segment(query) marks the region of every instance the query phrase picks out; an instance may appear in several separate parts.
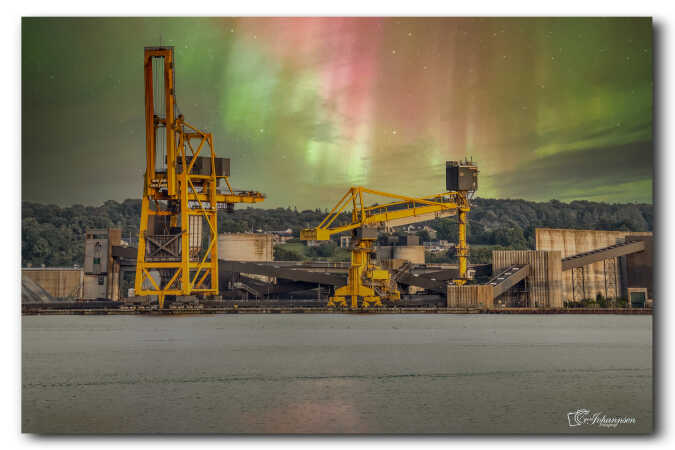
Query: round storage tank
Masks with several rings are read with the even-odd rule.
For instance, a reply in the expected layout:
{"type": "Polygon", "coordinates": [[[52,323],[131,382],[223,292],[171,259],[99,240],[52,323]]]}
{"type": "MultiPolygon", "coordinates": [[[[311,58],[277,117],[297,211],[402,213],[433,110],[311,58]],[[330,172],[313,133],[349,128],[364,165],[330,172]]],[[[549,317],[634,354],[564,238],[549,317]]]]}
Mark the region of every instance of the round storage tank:
{"type": "Polygon", "coordinates": [[[272,235],[259,233],[225,233],[218,236],[218,253],[219,259],[237,261],[273,261],[273,250],[272,235]]]}
{"type": "Polygon", "coordinates": [[[393,258],[406,260],[414,264],[425,264],[425,254],[424,247],[419,245],[415,246],[393,246],[393,258]]]}

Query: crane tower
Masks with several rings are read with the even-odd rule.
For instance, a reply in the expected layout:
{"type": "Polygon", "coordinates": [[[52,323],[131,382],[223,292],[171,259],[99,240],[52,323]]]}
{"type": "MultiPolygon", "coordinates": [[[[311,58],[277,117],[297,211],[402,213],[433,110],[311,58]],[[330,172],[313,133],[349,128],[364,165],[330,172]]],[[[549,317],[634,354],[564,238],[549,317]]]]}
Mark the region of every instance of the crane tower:
{"type": "Polygon", "coordinates": [[[201,130],[190,124],[178,111],[175,88],[175,67],[173,47],[146,47],[144,53],[146,160],[135,284],[136,295],[157,295],[160,309],[167,295],[212,295],[218,293],[217,211],[223,207],[232,212],[235,203],[258,203],[264,200],[264,195],[255,191],[234,191],[229,183],[230,159],[216,157],[212,134],[201,130]],[[219,185],[222,180],[224,184],[222,192],[219,185]]]}

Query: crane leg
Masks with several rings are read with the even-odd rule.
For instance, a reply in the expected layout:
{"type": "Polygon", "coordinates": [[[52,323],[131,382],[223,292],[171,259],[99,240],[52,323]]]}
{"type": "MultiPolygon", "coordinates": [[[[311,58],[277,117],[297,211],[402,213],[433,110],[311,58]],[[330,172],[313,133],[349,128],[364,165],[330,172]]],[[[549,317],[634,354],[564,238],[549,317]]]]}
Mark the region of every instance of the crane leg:
{"type": "Polygon", "coordinates": [[[350,298],[350,305],[351,309],[359,309],[359,297],[362,298],[362,306],[367,307],[369,302],[377,303],[380,299],[376,295],[373,289],[363,285],[358,278],[356,283],[352,283],[351,279],[349,284],[336,289],[335,294],[329,301],[328,306],[334,306],[339,305],[345,307],[347,306],[346,298],[350,298]]]}
{"type": "Polygon", "coordinates": [[[381,300],[381,298],[377,296],[373,296],[369,297],[364,297],[363,302],[363,307],[366,308],[371,306],[372,305],[379,307],[383,307],[381,300]]]}
{"type": "Polygon", "coordinates": [[[335,297],[330,297],[329,301],[327,305],[329,307],[335,307],[337,306],[346,307],[347,305],[345,297],[339,296],[333,296],[335,297]]]}
{"type": "Polygon", "coordinates": [[[457,254],[459,266],[459,278],[453,281],[455,285],[462,285],[466,283],[467,279],[468,257],[469,251],[466,240],[467,216],[468,208],[459,207],[458,210],[458,239],[457,254]]]}

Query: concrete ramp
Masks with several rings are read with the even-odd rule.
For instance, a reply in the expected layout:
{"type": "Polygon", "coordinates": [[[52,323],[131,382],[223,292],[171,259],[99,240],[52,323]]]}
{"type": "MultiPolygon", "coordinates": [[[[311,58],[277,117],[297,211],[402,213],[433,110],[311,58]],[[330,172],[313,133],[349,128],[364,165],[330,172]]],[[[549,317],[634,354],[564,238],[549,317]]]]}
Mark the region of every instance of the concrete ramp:
{"type": "Polygon", "coordinates": [[[233,285],[234,288],[242,290],[257,298],[261,298],[262,296],[260,292],[247,284],[242,282],[234,282],[233,285]]]}
{"type": "Polygon", "coordinates": [[[486,284],[466,284],[461,286],[447,285],[447,308],[466,307],[492,307],[496,298],[521,281],[529,275],[530,267],[528,264],[516,264],[508,267],[500,272],[495,276],[486,284]]]}
{"type": "Polygon", "coordinates": [[[634,253],[640,252],[645,250],[645,241],[637,241],[618,244],[574,255],[562,259],[562,270],[565,271],[584,266],[607,259],[623,256],[634,253]]]}
{"type": "Polygon", "coordinates": [[[502,294],[522,280],[529,274],[529,265],[525,264],[515,264],[503,270],[490,280],[487,284],[493,287],[493,297],[495,298],[502,294]]]}

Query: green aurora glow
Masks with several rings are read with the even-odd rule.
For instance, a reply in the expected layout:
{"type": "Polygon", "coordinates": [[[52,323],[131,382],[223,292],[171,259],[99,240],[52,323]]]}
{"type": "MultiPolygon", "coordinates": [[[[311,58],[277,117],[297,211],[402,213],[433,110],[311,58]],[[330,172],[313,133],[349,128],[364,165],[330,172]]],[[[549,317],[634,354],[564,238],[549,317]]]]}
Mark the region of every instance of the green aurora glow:
{"type": "Polygon", "coordinates": [[[257,189],[269,195],[264,207],[330,208],[351,184],[410,195],[432,194],[444,190],[444,161],[472,156],[481,166],[480,197],[631,202],[651,202],[653,170],[652,107],[652,24],[649,18],[499,19],[394,18],[96,19],[34,19],[24,19],[22,27],[22,154],[23,200],[63,204],[92,204],[140,197],[144,162],[144,139],[142,47],[161,43],[175,46],[178,106],[190,122],[214,133],[217,153],[232,158],[232,184],[238,188],[257,189]]]}

